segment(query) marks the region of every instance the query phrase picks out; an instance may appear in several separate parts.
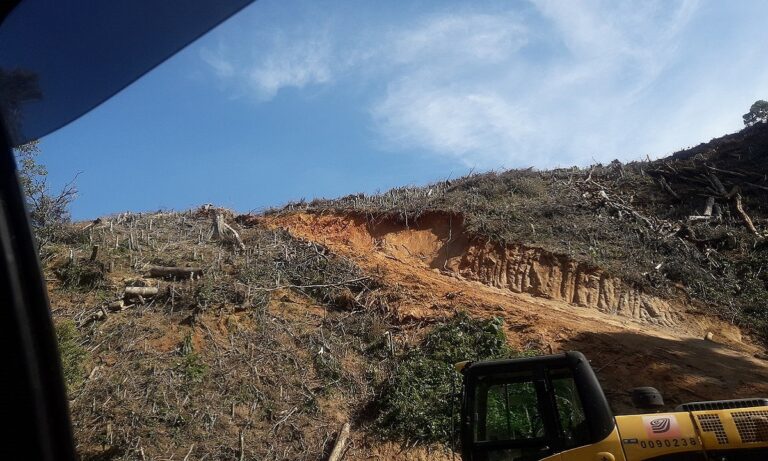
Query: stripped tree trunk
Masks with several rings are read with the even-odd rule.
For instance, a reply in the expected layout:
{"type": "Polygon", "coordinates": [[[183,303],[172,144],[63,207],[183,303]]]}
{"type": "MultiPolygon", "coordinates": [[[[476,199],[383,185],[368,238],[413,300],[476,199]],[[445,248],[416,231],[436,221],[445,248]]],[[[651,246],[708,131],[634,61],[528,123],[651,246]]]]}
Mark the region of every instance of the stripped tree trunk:
{"type": "Polygon", "coordinates": [[[345,423],[342,427],[336,442],[332,451],[327,461],[339,461],[343,455],[345,446],[350,433],[350,423],[345,423]]]}
{"type": "Polygon", "coordinates": [[[236,245],[242,252],[246,249],[237,231],[225,222],[224,217],[218,210],[213,216],[213,230],[214,238],[226,241],[230,241],[236,245]]]}
{"type": "Polygon", "coordinates": [[[744,209],[742,203],[742,198],[740,194],[736,193],[734,197],[735,205],[737,211],[742,218],[746,227],[755,235],[760,236],[751,219],[744,209]]]}

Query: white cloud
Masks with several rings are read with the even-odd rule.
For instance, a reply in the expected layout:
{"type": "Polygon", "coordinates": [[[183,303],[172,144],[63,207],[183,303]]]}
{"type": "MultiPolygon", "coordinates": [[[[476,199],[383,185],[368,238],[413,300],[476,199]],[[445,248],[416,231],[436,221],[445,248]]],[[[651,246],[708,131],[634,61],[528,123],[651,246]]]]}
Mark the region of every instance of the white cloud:
{"type": "Polygon", "coordinates": [[[516,145],[523,134],[531,131],[529,119],[522,109],[511,105],[503,96],[482,89],[429,87],[427,82],[417,78],[404,80],[391,84],[385,98],[373,108],[372,114],[383,136],[397,146],[417,146],[446,155],[454,156],[468,164],[480,162],[487,164],[497,164],[499,151],[516,145]],[[472,161],[466,157],[467,153],[472,153],[472,161]]]}
{"type": "Polygon", "coordinates": [[[460,159],[464,163],[483,167],[536,165],[546,167],[574,162],[583,163],[620,154],[628,149],[634,154],[639,145],[627,146],[634,112],[645,117],[640,103],[675,56],[677,36],[685,27],[695,9],[695,2],[685,1],[675,4],[666,1],[639,5],[633,2],[557,2],[545,0],[533,2],[547,27],[534,35],[516,14],[439,16],[421,24],[418,29],[400,31],[402,39],[396,40],[411,66],[402,68],[387,87],[386,95],[374,105],[372,112],[377,127],[387,143],[401,149],[416,147],[460,159]],[[539,55],[522,53],[527,45],[549,47],[539,55]]]}
{"type": "Polygon", "coordinates": [[[284,88],[353,83],[361,88],[379,145],[401,151],[426,151],[480,167],[529,166],[546,167],[662,153],[739,127],[729,122],[735,107],[748,107],[759,89],[765,90],[766,66],[755,65],[768,49],[767,41],[751,42],[761,25],[702,30],[712,23],[691,25],[707,8],[700,8],[699,0],[652,0],[640,3],[627,0],[531,0],[528,8],[517,4],[503,12],[469,4],[457,9],[428,12],[389,24],[345,24],[343,31],[324,25],[263,32],[250,44],[252,53],[207,52],[201,55],[217,76],[262,101],[273,98],[284,88]],[[697,41],[716,33],[723,49],[715,53],[697,41]]]}
{"type": "Polygon", "coordinates": [[[332,74],[330,66],[330,55],[331,47],[327,37],[315,37],[307,40],[288,43],[287,41],[281,40],[276,44],[269,54],[247,71],[248,82],[256,91],[261,99],[272,99],[280,89],[289,87],[302,88],[311,84],[323,84],[332,81],[332,74]]]}
{"type": "Polygon", "coordinates": [[[517,16],[509,14],[499,15],[477,14],[455,14],[451,15],[439,15],[422,20],[412,27],[390,33],[391,47],[389,52],[393,61],[399,63],[423,63],[425,58],[432,64],[439,62],[456,64],[469,60],[476,63],[488,62],[492,63],[502,61],[525,44],[527,39],[525,28],[517,16]]]}
{"type": "Polygon", "coordinates": [[[204,62],[209,65],[218,78],[235,87],[237,91],[251,95],[261,102],[274,98],[281,89],[291,87],[300,89],[310,85],[326,84],[332,81],[331,57],[332,47],[327,31],[313,31],[309,36],[303,31],[281,32],[275,32],[269,35],[269,40],[260,35],[250,43],[240,45],[237,53],[220,46],[217,51],[203,48],[199,54],[204,62]],[[250,51],[244,53],[243,49],[250,51]]]}
{"type": "Polygon", "coordinates": [[[463,13],[450,15],[440,14],[423,19],[412,26],[389,32],[389,42],[393,44],[382,52],[390,64],[391,76],[385,95],[374,102],[371,112],[375,126],[387,146],[398,148],[418,148],[453,157],[467,164],[497,165],[509,161],[509,152],[518,148],[523,136],[532,131],[532,121],[521,101],[516,101],[506,93],[507,82],[515,80],[514,56],[528,41],[528,33],[520,17],[511,13],[495,15],[463,13]]]}
{"type": "Polygon", "coordinates": [[[222,57],[221,52],[215,52],[205,48],[200,51],[200,55],[204,62],[210,66],[218,77],[225,79],[232,77],[235,71],[233,64],[222,57]]]}
{"type": "Polygon", "coordinates": [[[551,22],[553,34],[562,40],[569,53],[569,58],[563,62],[568,68],[560,68],[564,75],[560,78],[553,80],[553,84],[591,82],[618,87],[619,91],[627,96],[634,96],[652,82],[675,55],[677,38],[690,19],[698,4],[698,0],[681,0],[675,1],[659,0],[643,2],[592,0],[561,2],[553,0],[532,0],[542,16],[551,22]]]}

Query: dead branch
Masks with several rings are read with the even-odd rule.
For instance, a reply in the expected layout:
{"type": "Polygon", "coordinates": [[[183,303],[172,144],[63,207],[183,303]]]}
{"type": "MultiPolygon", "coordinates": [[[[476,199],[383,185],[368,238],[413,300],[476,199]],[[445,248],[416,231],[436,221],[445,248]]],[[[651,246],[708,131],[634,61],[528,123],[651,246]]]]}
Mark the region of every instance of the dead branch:
{"type": "Polygon", "coordinates": [[[266,291],[270,292],[279,290],[284,289],[303,289],[326,288],[345,286],[348,285],[365,280],[369,280],[371,278],[366,276],[340,282],[327,284],[303,285],[284,285],[271,288],[254,288],[253,291],[266,291]]]}
{"type": "Polygon", "coordinates": [[[643,216],[639,213],[629,206],[619,201],[614,200],[610,199],[605,190],[600,190],[598,195],[603,201],[606,205],[620,212],[624,212],[628,213],[637,219],[643,222],[650,228],[655,231],[658,231],[658,226],[654,225],[648,218],[643,216]]]}
{"type": "Polygon", "coordinates": [[[671,187],[663,176],[662,175],[659,179],[659,183],[661,186],[663,190],[664,190],[675,198],[675,199],[680,200],[679,196],[671,187]]]}
{"type": "Polygon", "coordinates": [[[189,449],[189,450],[183,460],[184,461],[188,461],[189,458],[195,446],[195,443],[192,443],[189,449]]]}
{"type": "Polygon", "coordinates": [[[242,430],[240,430],[239,435],[239,461],[244,461],[245,459],[244,434],[242,430]]]}
{"type": "Polygon", "coordinates": [[[745,185],[763,190],[768,190],[768,187],[748,182],[745,183],[745,185]]]}
{"type": "Polygon", "coordinates": [[[705,167],[713,171],[715,171],[719,172],[736,176],[742,177],[746,176],[744,173],[728,170],[717,168],[709,165],[705,165],[705,167]]]}

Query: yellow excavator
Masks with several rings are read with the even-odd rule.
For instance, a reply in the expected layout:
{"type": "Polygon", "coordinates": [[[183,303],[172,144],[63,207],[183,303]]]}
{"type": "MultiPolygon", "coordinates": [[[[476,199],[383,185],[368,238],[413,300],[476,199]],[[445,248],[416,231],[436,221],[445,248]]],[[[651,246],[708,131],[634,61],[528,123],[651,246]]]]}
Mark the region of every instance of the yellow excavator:
{"type": "MultiPolygon", "coordinates": [[[[458,363],[456,367],[463,377],[462,403],[460,424],[461,452],[463,461],[768,461],[768,398],[697,402],[680,405],[672,412],[650,412],[645,414],[614,416],[589,361],[579,351],[560,354],[504,360],[458,363]]],[[[654,388],[636,388],[632,394],[633,403],[640,409],[659,411],[664,405],[662,397],[654,388]]]]}

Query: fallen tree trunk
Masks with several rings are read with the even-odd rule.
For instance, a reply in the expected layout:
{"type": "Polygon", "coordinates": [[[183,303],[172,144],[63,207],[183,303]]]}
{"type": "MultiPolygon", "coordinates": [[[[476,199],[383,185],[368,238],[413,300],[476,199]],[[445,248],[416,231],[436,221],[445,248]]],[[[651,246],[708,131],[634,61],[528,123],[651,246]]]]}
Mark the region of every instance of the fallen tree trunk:
{"type": "Polygon", "coordinates": [[[327,461],[339,461],[343,455],[345,446],[350,433],[350,423],[345,423],[342,427],[333,449],[327,461]]]}
{"type": "Polygon", "coordinates": [[[755,235],[760,236],[751,219],[744,209],[742,203],[742,196],[737,192],[734,196],[735,206],[737,211],[740,215],[746,227],[755,235]]]}
{"type": "Polygon", "coordinates": [[[194,279],[195,277],[199,277],[203,275],[203,269],[199,267],[178,267],[156,266],[149,266],[148,271],[150,277],[157,278],[184,279],[194,279]]]}
{"type": "Polygon", "coordinates": [[[80,230],[85,231],[89,230],[97,225],[102,223],[102,219],[101,218],[97,218],[90,223],[85,226],[80,230]]]}

